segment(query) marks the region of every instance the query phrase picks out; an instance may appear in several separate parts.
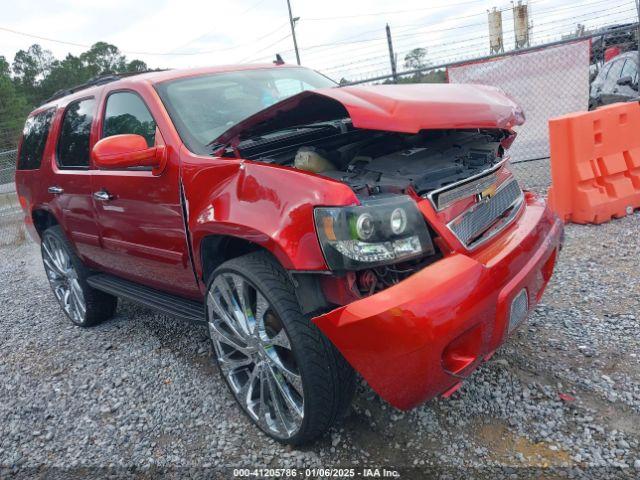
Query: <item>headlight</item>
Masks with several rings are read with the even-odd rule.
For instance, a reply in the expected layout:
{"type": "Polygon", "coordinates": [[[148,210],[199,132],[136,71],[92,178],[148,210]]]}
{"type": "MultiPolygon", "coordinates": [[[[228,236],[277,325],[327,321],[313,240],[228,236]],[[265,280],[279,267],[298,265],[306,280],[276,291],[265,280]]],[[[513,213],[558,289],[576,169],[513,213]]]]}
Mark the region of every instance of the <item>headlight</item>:
{"type": "Polygon", "coordinates": [[[395,208],[391,214],[390,219],[390,226],[391,230],[394,234],[399,235],[403,233],[406,229],[407,221],[407,216],[406,211],[402,208],[395,208]]]}
{"type": "Polygon", "coordinates": [[[321,247],[330,270],[358,270],[385,264],[396,263],[434,253],[434,248],[424,219],[418,210],[416,203],[409,196],[399,195],[373,197],[354,207],[323,207],[314,209],[315,223],[321,247]]]}

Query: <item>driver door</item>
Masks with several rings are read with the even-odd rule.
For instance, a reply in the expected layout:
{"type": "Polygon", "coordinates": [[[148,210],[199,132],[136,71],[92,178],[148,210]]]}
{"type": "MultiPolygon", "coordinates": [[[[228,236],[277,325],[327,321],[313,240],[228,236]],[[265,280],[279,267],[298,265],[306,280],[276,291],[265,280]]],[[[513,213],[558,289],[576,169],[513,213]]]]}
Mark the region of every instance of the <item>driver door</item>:
{"type": "MultiPolygon", "coordinates": [[[[193,298],[201,296],[190,261],[186,231],[181,200],[178,153],[168,147],[166,165],[162,172],[154,173],[151,168],[142,167],[114,170],[93,170],[91,184],[102,249],[100,266],[103,270],[129,280],[172,293],[193,298]]],[[[104,100],[102,105],[101,138],[122,134],[138,134],[145,138],[148,146],[164,145],[162,134],[145,102],[138,93],[128,90],[111,91],[104,100]]]]}

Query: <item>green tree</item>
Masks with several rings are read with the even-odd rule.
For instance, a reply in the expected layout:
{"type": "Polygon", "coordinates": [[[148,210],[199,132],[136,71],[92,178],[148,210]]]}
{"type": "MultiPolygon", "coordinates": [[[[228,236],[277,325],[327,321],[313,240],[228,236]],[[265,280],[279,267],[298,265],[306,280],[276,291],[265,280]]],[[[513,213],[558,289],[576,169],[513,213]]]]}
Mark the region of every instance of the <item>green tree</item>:
{"type": "Polygon", "coordinates": [[[91,77],[95,76],[126,71],[126,61],[125,56],[121,54],[118,48],[114,45],[104,42],[97,42],[87,51],[80,55],[80,59],[89,72],[91,77]]]}
{"type": "Polygon", "coordinates": [[[411,70],[421,69],[429,66],[429,62],[426,60],[427,50],[426,48],[415,48],[406,54],[404,60],[404,65],[406,69],[411,70]]]}
{"type": "Polygon", "coordinates": [[[126,64],[126,67],[125,72],[130,73],[138,73],[148,71],[149,69],[146,63],[140,60],[136,59],[133,60],[126,64]]]}
{"type": "Polygon", "coordinates": [[[15,55],[12,67],[14,81],[18,87],[28,99],[31,103],[36,103],[39,97],[38,88],[41,81],[49,74],[54,63],[55,59],[50,51],[42,49],[41,45],[35,44],[25,50],[19,50],[15,55]]]}
{"type": "Polygon", "coordinates": [[[0,55],[0,77],[9,77],[10,75],[10,65],[6,60],[5,56],[0,55]]]}
{"type": "Polygon", "coordinates": [[[80,58],[69,53],[62,61],[56,61],[52,67],[48,76],[41,82],[40,89],[40,100],[44,100],[52,96],[55,92],[84,83],[91,77],[91,73],[88,68],[84,65],[80,58]]]}
{"type": "MultiPolygon", "coordinates": [[[[425,73],[424,71],[419,71],[411,76],[406,76],[401,78],[398,83],[446,83],[446,74],[445,70],[432,70],[425,73]]],[[[404,60],[404,65],[407,70],[423,70],[428,68],[432,64],[427,58],[427,54],[428,52],[426,48],[415,48],[406,54],[404,60]]]]}
{"type": "MultiPolygon", "coordinates": [[[[0,56],[0,150],[14,148],[28,112],[58,91],[67,89],[84,83],[95,76],[113,73],[135,73],[148,70],[146,63],[137,59],[129,61],[121,53],[117,47],[105,42],[98,42],[79,56],[69,54],[62,60],[56,60],[51,53],[35,43],[26,50],[17,51],[11,66],[4,57],[0,56]]],[[[141,125],[142,130],[150,127],[141,125]]]]}
{"type": "Polygon", "coordinates": [[[15,148],[25,118],[29,110],[28,103],[22,93],[17,90],[9,75],[8,65],[4,57],[0,57],[0,151],[15,148]]]}

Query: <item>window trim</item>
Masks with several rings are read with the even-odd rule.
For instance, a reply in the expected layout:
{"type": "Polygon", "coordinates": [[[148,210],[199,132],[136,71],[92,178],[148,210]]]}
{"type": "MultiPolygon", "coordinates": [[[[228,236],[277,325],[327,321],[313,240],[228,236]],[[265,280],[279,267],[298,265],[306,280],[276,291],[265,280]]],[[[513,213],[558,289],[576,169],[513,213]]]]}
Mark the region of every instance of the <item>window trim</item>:
{"type": "Polygon", "coordinates": [[[601,70],[602,74],[601,81],[602,82],[604,83],[607,79],[609,72],[611,69],[612,63],[605,63],[602,68],[601,70]]]}
{"type": "Polygon", "coordinates": [[[629,58],[627,57],[622,69],[620,78],[624,78],[624,76],[629,76],[633,79],[634,77],[638,75],[638,70],[639,70],[637,61],[635,59],[629,58]],[[635,70],[635,71],[633,75],[622,75],[625,71],[625,66],[626,68],[627,64],[632,64],[635,70]]]}
{"type": "Polygon", "coordinates": [[[89,162],[87,166],[66,166],[60,165],[59,158],[60,140],[62,136],[63,132],[64,121],[67,113],[71,106],[77,103],[88,100],[93,100],[97,103],[96,95],[89,95],[91,96],[82,97],[71,101],[65,106],[60,120],[59,129],[56,140],[55,151],[55,163],[57,168],[61,170],[87,171],[92,169],[92,160],[91,156],[92,144],[91,145],[92,130],[96,120],[95,115],[97,109],[94,104],[94,116],[91,122],[91,127],[89,131],[89,162]]]}
{"type": "Polygon", "coordinates": [[[611,67],[607,75],[607,79],[609,78],[609,74],[610,74],[616,64],[621,64],[620,70],[618,74],[617,78],[612,79],[616,81],[622,76],[620,76],[626,62],[626,58],[618,58],[612,62],[611,67]]]}
{"type": "MultiPolygon", "coordinates": [[[[160,129],[157,121],[152,111],[147,103],[143,97],[136,90],[129,88],[118,88],[110,91],[106,94],[102,103],[102,109],[99,120],[100,122],[100,128],[99,137],[98,141],[102,139],[107,137],[104,136],[105,132],[104,132],[106,124],[106,111],[109,99],[113,94],[122,93],[131,93],[138,97],[149,113],[151,117],[155,124],[157,130],[159,130],[162,136],[162,132],[160,129]]],[[[154,146],[156,143],[156,139],[154,134],[154,146]]]]}

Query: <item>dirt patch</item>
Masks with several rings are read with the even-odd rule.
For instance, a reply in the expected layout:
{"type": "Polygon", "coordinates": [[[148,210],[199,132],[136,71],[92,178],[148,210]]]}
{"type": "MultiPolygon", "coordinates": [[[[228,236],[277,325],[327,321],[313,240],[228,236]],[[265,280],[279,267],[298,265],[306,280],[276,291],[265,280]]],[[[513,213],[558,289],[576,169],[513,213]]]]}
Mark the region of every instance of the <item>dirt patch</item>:
{"type": "Polygon", "coordinates": [[[545,442],[535,443],[511,431],[505,423],[493,420],[489,423],[482,423],[472,427],[472,431],[478,442],[488,447],[490,453],[489,458],[503,464],[507,464],[520,454],[529,466],[545,468],[552,466],[561,466],[570,462],[571,458],[567,452],[562,451],[558,445],[550,444],[545,442]]]}

